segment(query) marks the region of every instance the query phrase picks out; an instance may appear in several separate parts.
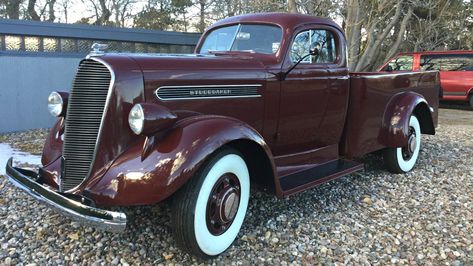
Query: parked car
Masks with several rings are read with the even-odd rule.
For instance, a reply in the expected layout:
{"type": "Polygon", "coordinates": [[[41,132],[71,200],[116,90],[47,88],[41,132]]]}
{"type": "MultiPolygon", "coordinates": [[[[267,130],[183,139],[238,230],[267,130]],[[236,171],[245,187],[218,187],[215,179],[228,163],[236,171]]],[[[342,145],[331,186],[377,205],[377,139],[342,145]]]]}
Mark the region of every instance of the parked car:
{"type": "Polygon", "coordinates": [[[422,134],[434,134],[437,123],[439,79],[437,71],[401,73],[348,73],[345,36],[341,28],[331,20],[298,14],[266,13],[245,15],[224,19],[211,26],[202,36],[193,55],[143,55],[103,53],[97,45],[93,53],[81,61],[70,92],[53,92],[48,99],[50,113],[58,118],[45,143],[39,172],[13,167],[11,158],[6,167],[8,177],[16,185],[39,200],[86,224],[111,231],[124,231],[126,224],[126,214],[105,209],[110,206],[126,206],[155,204],[168,198],[172,200],[172,222],[176,242],[190,253],[206,258],[222,253],[233,243],[244,221],[250,196],[250,184],[281,197],[287,197],[338,177],[363,169],[363,164],[356,159],[366,154],[382,150],[387,169],[395,173],[404,173],[413,169],[419,156],[422,134]]]}
{"type": "Polygon", "coordinates": [[[431,51],[429,52],[401,53],[392,58],[382,66],[380,67],[378,71],[396,72],[401,71],[426,71],[435,70],[440,71],[441,91],[441,99],[451,101],[467,101],[473,109],[473,51],[431,51]]]}

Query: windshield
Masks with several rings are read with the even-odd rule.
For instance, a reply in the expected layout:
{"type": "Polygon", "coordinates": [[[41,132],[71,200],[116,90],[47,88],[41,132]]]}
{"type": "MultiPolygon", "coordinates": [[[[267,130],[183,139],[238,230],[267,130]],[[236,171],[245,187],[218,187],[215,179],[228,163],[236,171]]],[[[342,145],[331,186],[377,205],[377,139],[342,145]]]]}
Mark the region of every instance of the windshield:
{"type": "Polygon", "coordinates": [[[210,32],[207,36],[200,50],[200,53],[208,53],[212,51],[243,51],[267,54],[271,54],[276,53],[279,48],[282,36],[282,31],[279,27],[270,25],[242,24],[235,25],[218,28],[210,32]]]}

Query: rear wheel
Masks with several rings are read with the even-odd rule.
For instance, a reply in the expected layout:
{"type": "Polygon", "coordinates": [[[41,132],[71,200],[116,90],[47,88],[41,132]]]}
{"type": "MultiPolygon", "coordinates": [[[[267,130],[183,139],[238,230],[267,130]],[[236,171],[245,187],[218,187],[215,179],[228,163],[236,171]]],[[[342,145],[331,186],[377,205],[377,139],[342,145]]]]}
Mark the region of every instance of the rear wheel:
{"type": "Polygon", "coordinates": [[[205,259],[222,253],[231,246],[241,228],[245,217],[249,199],[250,187],[249,171],[245,162],[238,152],[232,149],[224,149],[218,153],[208,162],[198,172],[176,195],[173,200],[172,215],[172,221],[176,242],[185,250],[195,255],[205,259]]]}
{"type": "Polygon", "coordinates": [[[394,173],[404,173],[408,172],[413,169],[417,161],[419,155],[421,142],[421,134],[420,123],[415,115],[411,115],[409,122],[408,142],[405,147],[393,148],[389,148],[385,149],[384,156],[384,160],[386,168],[390,171],[394,173]]]}
{"type": "Polygon", "coordinates": [[[470,94],[469,103],[471,108],[473,108],[473,94],[470,94]]]}

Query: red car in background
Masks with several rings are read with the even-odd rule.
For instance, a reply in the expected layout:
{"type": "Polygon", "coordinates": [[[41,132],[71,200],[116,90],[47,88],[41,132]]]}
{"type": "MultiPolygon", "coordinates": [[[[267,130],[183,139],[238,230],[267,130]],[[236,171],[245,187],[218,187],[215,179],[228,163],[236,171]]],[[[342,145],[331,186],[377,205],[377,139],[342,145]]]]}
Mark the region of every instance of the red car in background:
{"type": "Polygon", "coordinates": [[[473,109],[473,51],[431,51],[429,52],[400,53],[386,62],[378,71],[390,72],[395,71],[417,71],[436,70],[440,71],[441,91],[441,100],[451,100],[468,101],[473,109]]]}

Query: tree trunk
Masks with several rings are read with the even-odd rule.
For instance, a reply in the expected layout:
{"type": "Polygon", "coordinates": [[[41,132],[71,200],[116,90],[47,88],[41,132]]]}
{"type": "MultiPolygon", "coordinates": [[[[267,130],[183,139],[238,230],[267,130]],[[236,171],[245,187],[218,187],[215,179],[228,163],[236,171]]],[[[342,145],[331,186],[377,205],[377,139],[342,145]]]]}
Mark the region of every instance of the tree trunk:
{"type": "Polygon", "coordinates": [[[200,0],[198,1],[200,8],[200,18],[199,22],[198,27],[199,32],[204,32],[206,27],[205,18],[205,12],[206,4],[205,0],[200,0]]]}
{"type": "Polygon", "coordinates": [[[188,20],[186,16],[186,12],[184,12],[182,13],[183,17],[183,20],[184,32],[187,32],[188,30],[188,20]]]}
{"type": "Polygon", "coordinates": [[[298,13],[296,2],[295,0],[288,0],[288,12],[293,13],[298,13]]]}
{"type": "Polygon", "coordinates": [[[375,21],[368,32],[368,40],[365,48],[363,53],[360,58],[354,71],[363,71],[371,68],[373,63],[373,59],[376,58],[378,52],[381,45],[398,21],[401,13],[402,0],[397,3],[395,14],[389,23],[383,29],[379,29],[375,35],[375,30],[379,24],[384,18],[380,17],[375,21]]]}
{"type": "Polygon", "coordinates": [[[32,20],[40,21],[40,17],[37,13],[35,9],[36,1],[37,0],[28,0],[28,4],[27,9],[28,14],[32,20]]]}
{"type": "Polygon", "coordinates": [[[412,16],[413,12],[412,7],[411,9],[410,7],[408,12],[403,19],[399,27],[398,35],[397,36],[396,40],[389,51],[385,56],[383,62],[385,62],[396,54],[400,46],[400,45],[404,39],[405,32],[409,21],[412,16]]]}
{"type": "Polygon", "coordinates": [[[68,23],[68,16],[69,0],[62,0],[60,4],[61,4],[61,7],[64,13],[65,24],[66,23],[68,23]]]}
{"type": "Polygon", "coordinates": [[[9,0],[11,1],[6,1],[6,12],[9,19],[19,19],[20,3],[21,5],[22,0],[9,0]]]}
{"type": "Polygon", "coordinates": [[[50,0],[48,3],[49,14],[49,18],[48,20],[49,22],[53,22],[56,19],[55,14],[54,5],[55,7],[56,0],[50,0]]]}
{"type": "Polygon", "coordinates": [[[360,54],[361,41],[361,31],[363,19],[361,17],[361,9],[359,0],[348,0],[347,7],[347,12],[346,25],[345,32],[346,30],[348,49],[349,65],[349,69],[352,70],[355,68],[360,54]]]}
{"type": "Polygon", "coordinates": [[[107,24],[111,15],[111,13],[106,4],[106,0],[99,0],[101,15],[99,16],[94,24],[97,25],[103,25],[107,24]]]}
{"type": "Polygon", "coordinates": [[[114,10],[115,16],[115,22],[116,26],[120,26],[121,22],[120,21],[120,8],[118,3],[116,2],[118,1],[113,1],[113,6],[112,6],[114,10]]]}

